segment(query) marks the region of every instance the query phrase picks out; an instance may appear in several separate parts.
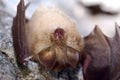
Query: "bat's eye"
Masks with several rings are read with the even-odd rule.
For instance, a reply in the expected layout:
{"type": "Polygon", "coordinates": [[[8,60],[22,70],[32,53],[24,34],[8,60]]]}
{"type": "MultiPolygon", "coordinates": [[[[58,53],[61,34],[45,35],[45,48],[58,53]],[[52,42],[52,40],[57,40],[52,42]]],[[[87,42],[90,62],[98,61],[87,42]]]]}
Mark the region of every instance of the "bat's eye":
{"type": "Polygon", "coordinates": [[[56,55],[54,51],[51,47],[48,48],[42,51],[37,55],[39,55],[39,59],[40,63],[48,69],[50,69],[48,70],[52,69],[53,65],[54,66],[56,58],[56,55]]]}
{"type": "Polygon", "coordinates": [[[54,36],[55,40],[63,40],[64,39],[64,35],[65,33],[63,29],[61,28],[57,28],[54,33],[54,36]]]}

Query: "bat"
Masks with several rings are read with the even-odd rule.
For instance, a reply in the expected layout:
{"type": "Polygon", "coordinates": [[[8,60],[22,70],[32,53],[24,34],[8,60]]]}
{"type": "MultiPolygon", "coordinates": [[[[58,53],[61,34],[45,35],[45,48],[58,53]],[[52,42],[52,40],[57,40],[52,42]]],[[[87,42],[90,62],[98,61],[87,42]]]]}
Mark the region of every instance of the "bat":
{"type": "Polygon", "coordinates": [[[70,66],[74,68],[76,68],[76,67],[79,62],[81,55],[80,51],[81,52],[83,48],[83,40],[78,31],[74,22],[67,16],[61,11],[56,9],[52,9],[44,7],[36,10],[36,12],[35,12],[30,20],[26,20],[25,15],[25,11],[24,0],[21,0],[21,1],[18,6],[17,10],[17,14],[13,21],[12,32],[13,40],[13,44],[17,61],[17,63],[19,67],[23,66],[26,67],[27,63],[26,58],[29,56],[33,56],[32,59],[33,60],[38,62],[46,68],[46,69],[51,70],[56,70],[58,71],[62,69],[66,68],[70,66]],[[72,32],[70,31],[74,31],[74,33],[72,32]]]}
{"type": "Polygon", "coordinates": [[[41,67],[41,65],[45,67],[46,69],[51,70],[59,71],[70,66],[75,69],[77,65],[80,64],[82,65],[83,69],[84,80],[118,80],[120,76],[119,74],[120,70],[119,65],[120,67],[119,60],[119,54],[120,56],[119,45],[120,45],[119,40],[120,35],[119,30],[120,32],[118,25],[116,25],[116,33],[114,37],[110,38],[104,35],[102,31],[96,25],[95,29],[86,37],[84,38],[83,39],[79,33],[75,24],[70,18],[61,11],[60,10],[43,7],[44,8],[37,9],[30,20],[27,20],[25,16],[25,11],[24,0],[21,0],[17,8],[17,14],[14,19],[13,22],[12,30],[13,44],[17,62],[18,66],[22,69],[23,69],[23,67],[27,68],[27,63],[26,58],[30,56],[32,56],[32,60],[39,62],[41,67]]]}

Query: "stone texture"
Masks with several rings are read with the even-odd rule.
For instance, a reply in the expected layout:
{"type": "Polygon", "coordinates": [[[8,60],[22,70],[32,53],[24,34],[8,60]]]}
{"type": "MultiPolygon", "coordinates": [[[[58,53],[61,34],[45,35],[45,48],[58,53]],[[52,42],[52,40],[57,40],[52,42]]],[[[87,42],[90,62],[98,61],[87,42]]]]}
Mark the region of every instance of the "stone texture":
{"type": "Polygon", "coordinates": [[[14,65],[11,63],[12,59],[8,59],[8,57],[4,54],[0,52],[0,80],[16,80],[17,78],[16,74],[17,72],[16,73],[15,65],[14,65]]]}

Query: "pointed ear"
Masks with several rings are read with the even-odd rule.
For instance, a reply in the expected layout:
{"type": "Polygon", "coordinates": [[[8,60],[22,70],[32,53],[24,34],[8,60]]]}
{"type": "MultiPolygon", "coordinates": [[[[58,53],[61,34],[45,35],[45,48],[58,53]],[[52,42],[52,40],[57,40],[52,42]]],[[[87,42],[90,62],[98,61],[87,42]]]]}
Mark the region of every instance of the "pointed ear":
{"type": "Polygon", "coordinates": [[[26,40],[25,29],[25,11],[24,0],[20,0],[20,2],[17,7],[17,13],[14,19],[13,20],[12,32],[13,44],[15,53],[18,66],[22,69],[24,69],[21,67],[26,67],[27,61],[24,59],[26,58],[28,53],[26,40]]]}
{"type": "Polygon", "coordinates": [[[85,42],[85,46],[84,53],[85,56],[83,57],[85,57],[83,63],[83,70],[84,76],[86,79],[87,80],[103,80],[104,77],[105,76],[108,75],[105,73],[107,73],[106,69],[107,71],[106,67],[109,67],[110,63],[110,48],[108,43],[102,32],[98,27],[97,25],[92,32],[88,36],[84,38],[85,42]],[[104,76],[103,75],[104,73],[104,76]]]}

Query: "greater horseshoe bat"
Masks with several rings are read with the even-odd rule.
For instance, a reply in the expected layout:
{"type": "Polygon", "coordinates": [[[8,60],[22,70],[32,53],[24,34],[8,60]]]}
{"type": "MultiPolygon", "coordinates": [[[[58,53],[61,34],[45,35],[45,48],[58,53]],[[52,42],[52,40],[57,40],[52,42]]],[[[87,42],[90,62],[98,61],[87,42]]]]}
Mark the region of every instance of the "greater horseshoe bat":
{"type": "Polygon", "coordinates": [[[76,67],[79,62],[81,55],[80,51],[81,52],[83,48],[83,40],[80,35],[76,27],[76,24],[67,16],[61,11],[56,9],[50,8],[45,7],[37,9],[35,13],[33,15],[31,19],[27,22],[26,23],[25,15],[25,11],[24,0],[21,0],[20,4],[18,5],[17,14],[15,18],[14,19],[12,28],[13,44],[17,60],[18,65],[21,66],[21,65],[25,66],[26,63],[27,65],[27,61],[24,59],[28,56],[27,55],[33,56],[32,59],[32,60],[40,62],[41,66],[42,65],[49,70],[59,70],[67,67],[70,66],[74,68],[76,68],[76,67]]]}
{"type": "Polygon", "coordinates": [[[25,17],[25,11],[24,0],[21,0],[18,6],[17,10],[17,14],[13,21],[12,32],[14,51],[15,49],[16,59],[19,67],[23,66],[27,68],[27,61],[24,59],[29,56],[33,56],[31,60],[37,61],[42,65],[49,70],[61,70],[70,66],[74,68],[79,64],[82,64],[83,70],[84,80],[119,80],[120,76],[120,62],[119,64],[120,58],[120,52],[119,48],[120,42],[120,29],[116,24],[116,33],[114,37],[113,38],[109,38],[103,34],[101,30],[96,26],[95,28],[87,37],[83,38],[80,35],[74,22],[67,16],[62,12],[59,10],[44,7],[36,10],[32,17],[28,22],[25,17]]]}

